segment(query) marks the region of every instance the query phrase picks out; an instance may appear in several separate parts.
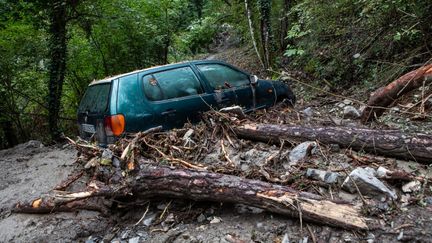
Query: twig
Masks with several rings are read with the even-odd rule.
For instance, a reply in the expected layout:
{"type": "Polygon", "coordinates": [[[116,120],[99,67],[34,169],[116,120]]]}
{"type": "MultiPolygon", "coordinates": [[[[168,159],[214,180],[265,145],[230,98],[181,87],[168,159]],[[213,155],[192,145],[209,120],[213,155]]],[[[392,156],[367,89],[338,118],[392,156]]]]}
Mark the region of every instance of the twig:
{"type": "Polygon", "coordinates": [[[164,209],[162,213],[159,218],[159,220],[161,220],[166,212],[172,201],[173,200],[171,200],[164,209]]]}
{"type": "Polygon", "coordinates": [[[222,153],[223,153],[224,157],[230,165],[230,166],[235,167],[235,165],[231,159],[229,157],[225,149],[224,143],[222,138],[220,141],[222,153]]]}
{"type": "Polygon", "coordinates": [[[136,226],[141,223],[141,222],[145,217],[149,210],[150,202],[147,204],[147,207],[144,213],[140,219],[138,219],[140,220],[136,222],[135,225],[136,226]]]}
{"type": "Polygon", "coordinates": [[[315,236],[312,230],[308,224],[306,225],[310,235],[313,243],[316,243],[317,241],[315,236]]]}

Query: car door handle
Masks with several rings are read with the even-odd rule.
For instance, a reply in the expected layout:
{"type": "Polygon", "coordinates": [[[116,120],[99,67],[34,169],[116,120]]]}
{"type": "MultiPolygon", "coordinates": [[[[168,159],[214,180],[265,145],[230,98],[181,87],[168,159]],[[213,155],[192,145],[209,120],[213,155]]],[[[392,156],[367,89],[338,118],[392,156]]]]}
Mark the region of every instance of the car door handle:
{"type": "Polygon", "coordinates": [[[162,116],[171,115],[175,114],[176,112],[176,110],[174,109],[170,109],[168,110],[167,110],[161,113],[162,116]]]}
{"type": "Polygon", "coordinates": [[[225,102],[230,101],[230,98],[223,98],[219,101],[221,102],[225,102]]]}

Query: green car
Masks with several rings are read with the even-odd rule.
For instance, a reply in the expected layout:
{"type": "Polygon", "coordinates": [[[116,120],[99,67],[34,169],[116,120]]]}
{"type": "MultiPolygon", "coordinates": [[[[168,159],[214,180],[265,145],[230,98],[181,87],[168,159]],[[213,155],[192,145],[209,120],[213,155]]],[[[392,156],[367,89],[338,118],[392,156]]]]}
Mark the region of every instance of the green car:
{"type": "Polygon", "coordinates": [[[295,96],[287,84],[277,81],[259,80],[255,75],[251,75],[233,66],[223,62],[201,60],[167,65],[140,70],[108,78],[91,83],[81,101],[78,111],[78,119],[80,136],[85,139],[95,138],[101,146],[115,142],[116,138],[125,133],[142,131],[157,126],[162,126],[165,130],[177,127],[182,127],[186,121],[198,122],[200,112],[208,110],[212,107],[216,109],[236,105],[243,107],[245,112],[272,106],[277,102],[284,100],[293,106],[295,102],[295,96]]]}

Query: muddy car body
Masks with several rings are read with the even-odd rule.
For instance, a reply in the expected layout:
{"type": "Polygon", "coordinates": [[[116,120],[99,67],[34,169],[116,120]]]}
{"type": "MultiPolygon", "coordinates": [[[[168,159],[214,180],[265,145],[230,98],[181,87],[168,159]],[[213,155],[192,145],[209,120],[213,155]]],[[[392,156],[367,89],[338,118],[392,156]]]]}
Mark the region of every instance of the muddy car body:
{"type": "Polygon", "coordinates": [[[255,76],[226,63],[218,61],[193,61],[150,68],[120,75],[91,83],[88,88],[80,104],[78,111],[78,121],[81,138],[88,139],[94,136],[100,145],[114,142],[116,138],[124,133],[143,131],[152,127],[161,126],[165,129],[180,127],[187,121],[196,122],[200,112],[208,110],[212,107],[216,109],[234,105],[241,105],[246,112],[257,109],[270,107],[279,101],[284,100],[292,104],[295,104],[295,96],[287,84],[277,81],[260,80],[255,76]]]}

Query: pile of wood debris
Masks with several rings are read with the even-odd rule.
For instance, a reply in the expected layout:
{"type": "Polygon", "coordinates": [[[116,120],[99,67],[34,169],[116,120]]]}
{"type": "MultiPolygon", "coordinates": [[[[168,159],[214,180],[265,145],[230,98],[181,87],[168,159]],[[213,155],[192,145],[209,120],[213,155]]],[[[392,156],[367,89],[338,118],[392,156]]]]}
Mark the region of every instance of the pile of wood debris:
{"type": "MultiPolygon", "coordinates": [[[[394,159],[361,154],[354,151],[366,151],[398,158],[412,158],[421,162],[432,159],[432,136],[421,134],[405,134],[398,131],[376,131],[362,128],[342,127],[303,127],[299,126],[257,123],[265,114],[257,114],[253,117],[212,111],[203,114],[202,122],[193,126],[189,123],[183,128],[164,132],[157,128],[127,136],[105,149],[94,146],[82,140],[70,141],[78,150],[77,171],[48,194],[29,202],[17,203],[14,212],[43,213],[81,209],[90,209],[108,213],[121,203],[131,203],[136,198],[172,197],[198,200],[241,203],[307,221],[349,229],[368,230],[380,227],[381,222],[372,215],[374,204],[369,201],[369,196],[379,196],[390,201],[398,199],[397,193],[377,179],[415,181],[414,188],[425,186],[430,179],[406,172],[385,169],[394,159]],[[333,196],[331,192],[339,190],[341,186],[348,191],[359,194],[363,203],[356,205],[333,196]],[[331,153],[335,148],[339,151],[345,147],[344,155],[354,166],[367,165],[368,169],[352,169],[331,153]],[[86,178],[86,187],[74,185],[79,178],[86,178]],[[244,157],[255,150],[265,156],[244,157]],[[328,188],[330,196],[320,192],[317,187],[328,188]],[[255,143],[250,140],[261,140],[267,143],[255,143]],[[288,149],[299,143],[293,150],[288,149]],[[253,147],[260,146],[259,151],[253,147]]],[[[287,111],[287,107],[278,107],[274,108],[287,111]]]]}

